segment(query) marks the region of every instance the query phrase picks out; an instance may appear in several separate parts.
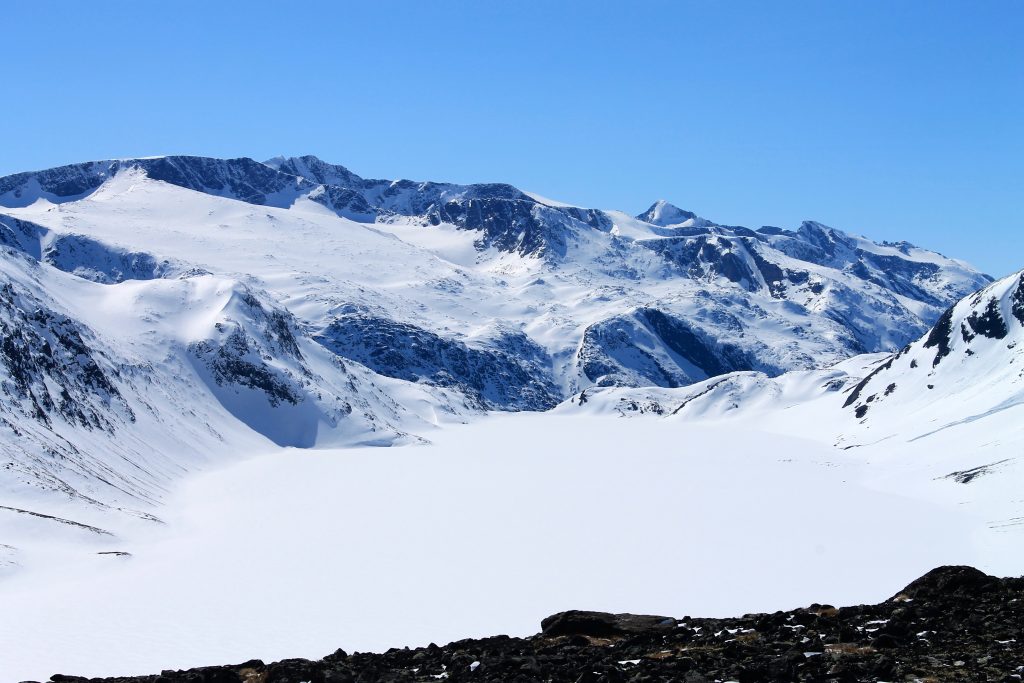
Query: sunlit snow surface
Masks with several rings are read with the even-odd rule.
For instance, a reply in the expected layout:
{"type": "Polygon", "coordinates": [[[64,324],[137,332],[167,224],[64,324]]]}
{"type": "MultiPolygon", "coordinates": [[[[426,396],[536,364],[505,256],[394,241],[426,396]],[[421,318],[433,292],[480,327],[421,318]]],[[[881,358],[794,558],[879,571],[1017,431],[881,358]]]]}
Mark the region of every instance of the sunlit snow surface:
{"type": "MultiPolygon", "coordinates": [[[[1024,565],[1024,510],[1019,454],[1024,446],[1024,326],[1010,301],[1020,273],[959,304],[949,322],[949,355],[937,366],[923,336],[865,382],[856,404],[842,405],[863,379],[889,361],[884,354],[847,358],[849,330],[828,314],[852,313],[877,348],[900,347],[931,306],[832,267],[775,254],[782,267],[809,270],[821,290],[794,284],[782,300],[721,279],[685,277],[655,251],[635,243],[671,239],[662,227],[611,211],[611,230],[575,234],[561,263],[476,247],[477,233],[394,218],[366,224],[337,217],[306,195],[262,207],[169,185],[127,168],[87,196],[11,203],[2,213],[31,222],[29,248],[3,252],[0,281],[12,283],[19,303],[0,313],[44,337],[61,330],[79,331],[122,393],[123,405],[88,390],[82,359],[72,355],[55,376],[111,422],[108,430],[32,420],[18,401],[5,401],[0,478],[0,683],[51,676],[139,674],[190,666],[425,644],[499,633],[529,635],[554,611],[573,608],[691,615],[729,615],[810,604],[878,601],[939,563],[968,563],[995,574],[1020,574],[1024,565]],[[522,331],[546,350],[560,406],[545,414],[489,415],[454,389],[377,374],[353,360],[340,361],[313,336],[350,311],[416,325],[486,349],[508,331],[522,331]],[[577,359],[585,329],[608,320],[630,328],[632,312],[651,305],[711,325],[720,339],[772,357],[781,368],[805,368],[774,378],[755,372],[732,373],[678,389],[592,387],[577,359]],[[246,386],[216,381],[208,360],[239,336],[252,346],[236,356],[282,381],[302,401],[269,402],[246,386]],[[1010,327],[1007,337],[968,336],[963,326],[992,296],[1010,327]],[[397,447],[338,449],[339,445],[392,444],[397,447]],[[274,447],[274,442],[314,446],[309,450],[274,447]],[[64,247],[40,262],[58,238],[64,247]]],[[[879,245],[846,236],[853,249],[943,266],[923,285],[943,296],[987,279],[956,262],[904,245],[879,245]]]]}
{"type": "Polygon", "coordinates": [[[82,532],[81,542],[54,547],[67,557],[0,582],[2,680],[42,679],[56,672],[97,675],[129,674],[254,658],[319,657],[336,649],[375,650],[499,633],[530,635],[548,613],[571,608],[692,615],[725,615],[827,602],[839,604],[881,600],[932,566],[966,562],[996,573],[1020,570],[1021,534],[999,534],[988,526],[992,506],[1005,508],[1007,477],[980,478],[968,486],[930,476],[932,471],[955,463],[922,461],[910,447],[848,451],[726,421],[718,428],[675,419],[618,419],[562,413],[497,416],[439,432],[430,447],[268,452],[186,480],[168,502],[162,528],[123,534],[117,542],[82,532]],[[104,550],[129,551],[131,558],[94,554],[104,550]]]}

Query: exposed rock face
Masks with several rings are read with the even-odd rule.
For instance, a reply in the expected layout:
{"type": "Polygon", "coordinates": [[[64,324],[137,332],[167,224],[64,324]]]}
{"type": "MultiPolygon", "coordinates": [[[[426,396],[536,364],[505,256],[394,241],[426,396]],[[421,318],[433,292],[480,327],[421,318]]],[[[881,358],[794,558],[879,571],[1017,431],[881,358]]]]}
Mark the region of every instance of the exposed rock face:
{"type": "Polygon", "coordinates": [[[704,333],[681,319],[654,308],[641,308],[629,314],[595,323],[586,329],[576,360],[586,377],[599,386],[647,386],[676,387],[688,385],[717,375],[740,370],[776,370],[769,363],[760,361],[737,346],[712,340],[704,333]]]}
{"type": "MultiPolygon", "coordinates": [[[[939,567],[912,583],[894,597],[879,604],[837,608],[821,604],[774,614],[752,614],[730,619],[674,618],[588,612],[564,612],[543,620],[543,633],[524,639],[501,636],[412,649],[392,649],[382,654],[336,652],[319,660],[290,659],[268,664],[255,660],[236,665],[207,667],[181,671],[167,670],[158,675],[92,680],[112,683],[350,683],[376,681],[436,681],[610,683],[810,681],[860,682],[891,681],[1019,681],[1024,670],[1024,578],[995,579],[969,567],[939,567]]],[[[55,674],[53,683],[85,683],[87,679],[55,674]]]]}
{"type": "Polygon", "coordinates": [[[61,270],[95,282],[110,284],[131,280],[146,280],[170,276],[184,269],[165,259],[159,259],[148,253],[117,248],[83,235],[72,234],[56,235],[45,227],[9,216],[0,215],[0,245],[19,251],[35,260],[44,262],[61,270]]]}
{"type": "Polygon", "coordinates": [[[290,312],[260,300],[255,291],[240,285],[233,292],[208,338],[192,342],[187,349],[192,363],[221,405],[243,422],[279,445],[301,447],[311,447],[321,426],[336,427],[341,421],[366,422],[372,429],[379,419],[365,401],[372,393],[371,386],[359,387],[358,381],[339,360],[334,359],[329,378],[319,375],[311,367],[299,343],[311,344],[314,350],[319,349],[303,336],[290,312]],[[367,396],[360,396],[360,389],[364,389],[367,396]]]}
{"type": "Polygon", "coordinates": [[[313,199],[342,215],[360,220],[386,220],[391,216],[418,217],[427,225],[448,223],[463,229],[481,231],[478,248],[494,248],[500,251],[542,257],[564,256],[567,244],[575,231],[591,228],[606,231],[611,228],[611,221],[603,212],[592,209],[547,206],[510,185],[498,183],[459,185],[447,183],[363,179],[342,166],[326,163],[310,155],[267,162],[283,172],[324,185],[324,191],[313,195],[313,199]]]}
{"type": "Polygon", "coordinates": [[[0,284],[0,386],[6,400],[0,404],[0,420],[16,431],[19,418],[29,418],[48,426],[55,416],[88,430],[98,429],[113,433],[118,424],[134,421],[134,414],[117,387],[118,370],[113,362],[91,348],[92,331],[66,316],[49,308],[46,302],[8,282],[0,284]]]}
{"type": "Polygon", "coordinates": [[[578,232],[590,229],[608,231],[612,223],[602,211],[572,207],[553,207],[542,204],[511,186],[500,184],[484,184],[463,186],[429,182],[360,180],[350,187],[325,186],[325,191],[312,197],[342,215],[365,220],[386,221],[393,217],[417,217],[425,226],[447,223],[466,230],[480,231],[477,248],[544,258],[564,257],[568,246],[578,232]]]}
{"type": "Polygon", "coordinates": [[[521,410],[544,410],[554,406],[559,400],[558,392],[549,379],[551,362],[544,350],[522,333],[502,335],[491,341],[489,348],[476,348],[458,340],[449,339],[413,325],[368,315],[344,315],[335,319],[315,339],[334,353],[358,362],[383,375],[411,381],[422,381],[438,386],[458,389],[469,397],[477,406],[488,409],[521,410]]]}
{"type": "Polygon", "coordinates": [[[190,189],[223,196],[229,196],[254,204],[289,205],[298,191],[314,189],[315,185],[277,171],[265,165],[248,158],[229,159],[225,160],[191,156],[169,156],[167,157],[89,162],[58,167],[42,171],[22,173],[0,178],[0,205],[10,206],[27,205],[40,196],[56,202],[78,199],[96,189],[120,170],[130,168],[141,168],[151,179],[159,180],[190,189]],[[287,194],[276,202],[274,195],[287,194]]]}
{"type": "Polygon", "coordinates": [[[1019,279],[1017,287],[1012,296],[1012,315],[1024,326],[1024,273],[1022,273],[1019,279]]]}
{"type": "Polygon", "coordinates": [[[973,311],[968,317],[966,321],[975,334],[990,338],[997,339],[1005,338],[1008,332],[1008,328],[999,311],[999,301],[994,297],[989,299],[988,303],[984,309],[973,311]]]}
{"type": "Polygon", "coordinates": [[[277,205],[273,195],[285,194],[283,205],[287,205],[294,197],[291,193],[304,189],[310,185],[287,175],[275,172],[272,168],[248,158],[231,159],[223,161],[200,157],[178,157],[172,156],[149,160],[142,160],[141,166],[150,178],[163,181],[186,188],[236,198],[247,203],[277,205]]]}
{"type": "Polygon", "coordinates": [[[197,341],[189,345],[189,351],[199,363],[206,367],[215,383],[220,387],[236,385],[263,393],[272,408],[284,403],[296,405],[305,399],[293,371],[286,367],[275,367],[267,359],[282,358],[298,364],[303,374],[309,373],[301,364],[303,357],[298,347],[293,329],[294,323],[288,314],[280,310],[267,310],[252,292],[242,289],[235,297],[235,310],[242,314],[237,318],[228,317],[216,323],[215,328],[219,334],[214,339],[197,341]]]}
{"type": "Polygon", "coordinates": [[[948,356],[951,350],[950,345],[952,338],[952,320],[955,308],[951,307],[941,316],[935,325],[930,331],[922,346],[925,348],[936,348],[936,353],[931,365],[937,366],[945,356],[948,356]]]}

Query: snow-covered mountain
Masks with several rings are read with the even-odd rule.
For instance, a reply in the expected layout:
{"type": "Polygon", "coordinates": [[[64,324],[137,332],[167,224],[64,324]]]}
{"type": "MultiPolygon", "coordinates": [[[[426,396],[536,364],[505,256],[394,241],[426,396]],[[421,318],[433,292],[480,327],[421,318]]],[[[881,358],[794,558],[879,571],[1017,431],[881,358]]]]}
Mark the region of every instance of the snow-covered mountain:
{"type": "MultiPolygon", "coordinates": [[[[437,272],[427,291],[398,274],[383,287],[406,302],[367,297],[367,275],[357,262],[338,268],[349,282],[336,282],[329,272],[310,271],[328,281],[308,295],[332,300],[306,319],[320,332],[352,325],[353,316],[392,321],[443,337],[480,337],[480,324],[496,326],[480,341],[501,347],[506,325],[535,340],[551,356],[553,367],[540,381],[560,387],[561,395],[589,384],[681,386],[731,368],[778,372],[900,346],[925,330],[949,304],[989,281],[964,264],[906,244],[877,244],[807,221],[795,231],[764,227],[757,230],[719,225],[660,201],[636,219],[618,212],[564,206],[501,184],[459,185],[426,182],[369,180],[309,156],[266,162],[181,157],[93,162],[0,179],[0,202],[16,217],[40,222],[62,239],[48,250],[47,260],[69,262],[68,250],[87,251],[96,240],[119,246],[121,257],[136,263],[182,263],[262,277],[263,265],[251,262],[220,263],[213,252],[196,247],[213,232],[207,226],[184,230],[172,207],[184,203],[207,207],[207,215],[225,211],[219,196],[258,206],[291,209],[288,213],[249,211],[245,223],[278,228],[268,241],[318,215],[308,241],[321,242],[320,233],[345,231],[351,245],[376,253],[389,251],[378,237],[388,232],[403,241],[404,255],[379,265],[392,272],[412,268],[437,272]],[[150,256],[161,244],[146,235],[160,226],[178,232],[189,244],[175,243],[150,256]],[[129,189],[146,191],[150,202],[120,196],[129,189]],[[347,220],[331,222],[320,218],[327,213],[347,220]],[[339,316],[338,300],[352,305],[339,316]],[[183,195],[178,187],[208,196],[183,195]],[[359,283],[363,291],[344,292],[359,283]],[[125,223],[146,228],[124,230],[125,223]]],[[[374,370],[395,376],[432,381],[430,366],[417,373],[379,361],[374,370]]],[[[489,408],[544,407],[553,398],[544,390],[534,402],[487,400],[489,408]]],[[[305,271],[318,251],[293,249],[288,265],[305,271]]],[[[215,240],[233,252],[244,248],[225,234],[215,240]]],[[[81,254],[82,269],[95,268],[87,254],[81,254]]],[[[219,234],[235,223],[218,223],[219,234]]]]}
{"type": "Polygon", "coordinates": [[[329,646],[370,648],[533,627],[538,616],[569,608],[688,610],[777,609],[815,598],[841,574],[854,602],[940,563],[973,563],[993,573],[1019,571],[1024,505],[1019,493],[1024,273],[994,282],[966,264],[905,243],[877,243],[809,221],[794,229],[725,226],[660,200],[640,215],[565,205],[509,186],[370,180],[312,157],[269,160],[163,157],[87,163],[0,178],[0,560],[0,640],[13,644],[1,670],[32,678],[57,661],[70,670],[111,674],[238,659],[316,654],[329,646]],[[657,561],[640,563],[608,539],[659,550],[657,561]],[[258,595],[263,616],[251,629],[232,628],[258,595]],[[460,547],[457,563],[433,558],[460,547]],[[352,448],[423,443],[411,449],[352,448]]]}
{"type": "MultiPolygon", "coordinates": [[[[858,354],[896,350],[927,331],[950,304],[991,282],[966,264],[908,244],[875,243],[810,221],[793,230],[723,226],[660,200],[641,215],[563,205],[506,185],[369,180],[310,156],[267,161],[177,156],[84,163],[0,178],[0,231],[4,340],[0,362],[5,490],[16,508],[41,488],[99,508],[150,509],[174,478],[208,460],[268,445],[304,447],[416,441],[441,424],[490,410],[546,410],[591,387],[687,387],[720,377],[757,377],[760,385],[788,371],[812,371],[858,354]]],[[[992,332],[982,313],[972,335],[992,332]]],[[[884,406],[873,385],[858,392],[884,406]]]]}
{"type": "Polygon", "coordinates": [[[933,423],[936,432],[964,423],[976,421],[1024,404],[1024,271],[991,284],[951,306],[928,333],[881,362],[847,394],[843,406],[867,427],[896,430],[911,416],[933,423]]]}
{"type": "MultiPolygon", "coordinates": [[[[99,508],[148,509],[160,500],[170,481],[214,458],[267,443],[303,447],[318,444],[390,443],[410,438],[398,426],[408,413],[381,384],[390,382],[356,365],[346,363],[302,334],[294,317],[257,289],[236,280],[187,271],[173,277],[123,281],[118,285],[103,284],[62,271],[21,252],[7,249],[0,260],[3,398],[0,402],[0,447],[5,455],[3,489],[15,499],[42,488],[99,508]]],[[[98,267],[73,272],[97,276],[98,267]]]]}
{"type": "Polygon", "coordinates": [[[788,372],[774,377],[759,372],[733,372],[680,389],[630,388],[588,390],[564,403],[558,410],[625,416],[649,415],[701,421],[752,420],[754,424],[771,424],[781,432],[816,436],[846,450],[874,444],[919,444],[927,450],[940,441],[959,444],[978,453],[988,450],[1005,454],[1024,438],[1017,415],[1024,404],[1024,270],[992,283],[950,306],[931,329],[898,351],[887,354],[866,354],[820,369],[788,372]]]}

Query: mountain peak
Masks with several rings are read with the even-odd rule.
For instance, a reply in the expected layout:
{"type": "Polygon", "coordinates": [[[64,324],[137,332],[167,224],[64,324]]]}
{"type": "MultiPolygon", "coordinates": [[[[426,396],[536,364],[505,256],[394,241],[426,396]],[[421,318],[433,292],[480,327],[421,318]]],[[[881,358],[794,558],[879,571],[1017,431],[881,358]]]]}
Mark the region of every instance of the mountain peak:
{"type": "Polygon", "coordinates": [[[657,226],[664,227],[682,224],[688,221],[705,222],[694,213],[681,209],[665,200],[659,199],[644,212],[637,216],[638,219],[657,226]]]}
{"type": "Polygon", "coordinates": [[[278,171],[301,177],[318,184],[348,187],[361,183],[363,179],[343,166],[326,162],[313,155],[304,155],[295,157],[286,157],[280,156],[267,160],[264,164],[278,171]]]}

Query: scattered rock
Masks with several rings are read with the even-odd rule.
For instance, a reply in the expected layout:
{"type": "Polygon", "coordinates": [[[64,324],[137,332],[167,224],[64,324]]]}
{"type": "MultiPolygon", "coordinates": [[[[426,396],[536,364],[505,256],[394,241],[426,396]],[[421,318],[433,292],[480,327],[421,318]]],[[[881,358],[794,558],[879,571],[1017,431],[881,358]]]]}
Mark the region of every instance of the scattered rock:
{"type": "Polygon", "coordinates": [[[337,651],[317,661],[290,659],[268,664],[255,660],[237,665],[162,672],[158,675],[91,680],[55,674],[51,683],[331,683],[461,681],[532,683],[683,683],[804,681],[808,682],[941,681],[1019,681],[1024,654],[1024,578],[997,579],[968,566],[950,566],[931,571],[882,604],[837,608],[819,603],[803,609],[727,619],[700,619],[578,611],[562,612],[542,620],[542,633],[528,638],[492,637],[413,649],[397,647],[380,654],[337,651]]]}

